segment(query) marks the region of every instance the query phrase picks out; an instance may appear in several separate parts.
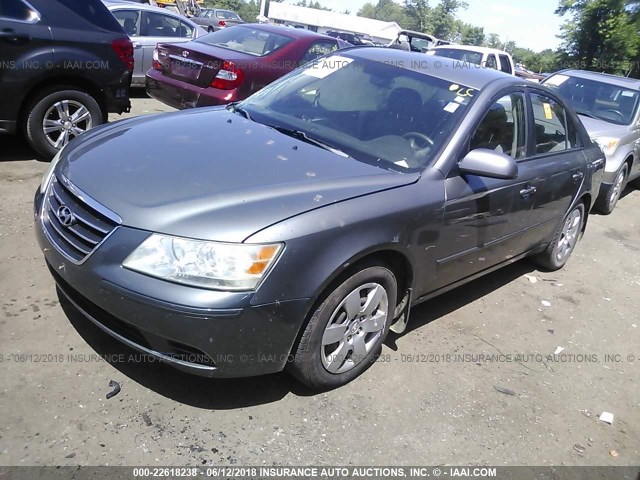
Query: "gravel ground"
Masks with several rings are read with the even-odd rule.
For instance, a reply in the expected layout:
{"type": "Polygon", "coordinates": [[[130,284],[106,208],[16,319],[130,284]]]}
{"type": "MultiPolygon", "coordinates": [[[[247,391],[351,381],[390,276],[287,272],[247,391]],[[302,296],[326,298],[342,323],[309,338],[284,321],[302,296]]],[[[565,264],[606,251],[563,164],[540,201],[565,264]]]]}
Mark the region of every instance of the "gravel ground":
{"type": "MultiPolygon", "coordinates": [[[[181,465],[192,464],[239,465],[413,465],[463,464],[518,465],[640,465],[640,236],[640,191],[628,189],[612,216],[591,216],[586,234],[564,271],[543,274],[525,260],[414,309],[409,332],[388,340],[378,363],[355,382],[329,393],[313,394],[283,374],[250,379],[214,381],[186,375],[159,364],[103,360],[104,355],[136,355],[93,327],[59,299],[35,241],[32,224],[32,197],[48,164],[38,161],[22,140],[0,136],[0,357],[0,465],[181,465]],[[120,383],[122,390],[116,397],[106,400],[110,379],[120,383]],[[603,410],[615,414],[612,426],[597,420],[603,410]],[[506,355],[524,355],[522,362],[507,361],[506,355]]],[[[134,115],[171,110],[141,94],[134,101],[134,115]]]]}

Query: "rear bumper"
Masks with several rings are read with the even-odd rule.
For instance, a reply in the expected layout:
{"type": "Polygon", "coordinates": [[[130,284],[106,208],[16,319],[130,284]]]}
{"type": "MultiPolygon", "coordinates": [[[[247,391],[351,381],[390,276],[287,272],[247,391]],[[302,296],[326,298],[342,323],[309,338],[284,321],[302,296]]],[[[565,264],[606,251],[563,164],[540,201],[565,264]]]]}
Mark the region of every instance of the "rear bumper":
{"type": "Polygon", "coordinates": [[[225,105],[229,103],[241,100],[238,89],[228,90],[221,90],[210,87],[203,88],[175,79],[165,76],[161,72],[151,69],[146,75],[146,90],[149,96],[168,105],[178,109],[184,109],[200,107],[225,105]]]}

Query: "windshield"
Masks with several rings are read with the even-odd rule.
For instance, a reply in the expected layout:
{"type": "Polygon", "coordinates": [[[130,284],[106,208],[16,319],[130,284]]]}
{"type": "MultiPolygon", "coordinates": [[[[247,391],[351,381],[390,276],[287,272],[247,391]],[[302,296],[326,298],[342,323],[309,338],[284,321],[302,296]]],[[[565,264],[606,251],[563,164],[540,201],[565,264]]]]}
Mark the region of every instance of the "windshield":
{"type": "Polygon", "coordinates": [[[386,63],[332,54],[293,72],[255,94],[240,104],[254,121],[296,133],[302,132],[308,137],[340,151],[357,160],[401,172],[421,170],[431,162],[450,137],[477,91],[460,85],[386,63]]]}
{"type": "Polygon", "coordinates": [[[258,57],[269,55],[280,48],[293,41],[293,38],[277,34],[254,28],[242,26],[233,26],[209,34],[201,37],[196,40],[198,42],[220,47],[244,53],[258,57]]]}
{"type": "Polygon", "coordinates": [[[476,65],[482,65],[483,57],[483,53],[459,49],[443,48],[438,48],[433,50],[437,56],[445,57],[470,63],[476,65]]]}
{"type": "Polygon", "coordinates": [[[572,104],[577,113],[620,125],[627,125],[631,124],[635,116],[639,101],[639,92],[622,87],[607,83],[559,74],[546,79],[544,85],[555,90],[572,104]]]}

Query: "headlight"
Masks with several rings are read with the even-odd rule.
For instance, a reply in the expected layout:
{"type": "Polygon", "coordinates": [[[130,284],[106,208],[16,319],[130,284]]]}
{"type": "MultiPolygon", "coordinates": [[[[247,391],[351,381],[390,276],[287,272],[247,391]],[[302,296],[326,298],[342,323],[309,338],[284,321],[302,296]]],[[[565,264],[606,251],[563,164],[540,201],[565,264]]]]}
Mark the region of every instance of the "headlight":
{"type": "Polygon", "coordinates": [[[43,195],[46,190],[52,177],[57,164],[60,160],[63,149],[61,149],[55,156],[51,161],[49,167],[43,177],[40,187],[40,193],[43,195]]]}
{"type": "Polygon", "coordinates": [[[128,256],[122,265],[126,268],[165,280],[205,288],[225,290],[254,290],[274,264],[282,248],[282,244],[266,245],[231,244],[188,239],[157,234],[152,234],[128,256]]]}
{"type": "Polygon", "coordinates": [[[607,137],[601,137],[593,139],[602,149],[606,156],[610,156],[613,155],[616,149],[619,144],[620,140],[619,138],[607,137]]]}

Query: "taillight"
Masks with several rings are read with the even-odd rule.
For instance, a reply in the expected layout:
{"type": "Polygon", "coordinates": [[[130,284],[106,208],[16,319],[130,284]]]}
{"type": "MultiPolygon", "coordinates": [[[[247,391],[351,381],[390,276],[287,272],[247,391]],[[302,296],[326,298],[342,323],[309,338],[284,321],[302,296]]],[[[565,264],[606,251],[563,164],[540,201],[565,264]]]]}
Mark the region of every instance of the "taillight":
{"type": "Polygon", "coordinates": [[[219,26],[222,27],[226,27],[226,22],[224,20],[220,20],[218,23],[219,26]]]}
{"type": "Polygon", "coordinates": [[[155,48],[153,53],[152,62],[152,67],[153,69],[161,71],[162,69],[162,64],[160,63],[159,56],[159,52],[157,48],[155,48]]]}
{"type": "Polygon", "coordinates": [[[112,48],[116,53],[120,59],[126,66],[129,71],[133,71],[134,67],[134,55],[133,44],[129,38],[123,38],[114,40],[111,44],[112,48]]]}
{"type": "Polygon", "coordinates": [[[215,78],[211,84],[212,87],[223,90],[231,90],[240,86],[244,79],[244,73],[236,65],[231,62],[225,61],[215,78]]]}

